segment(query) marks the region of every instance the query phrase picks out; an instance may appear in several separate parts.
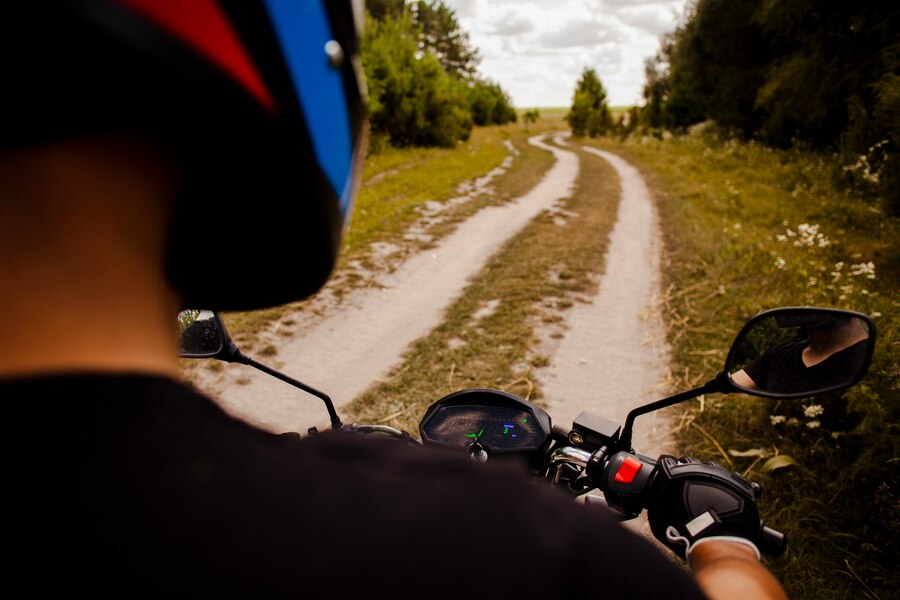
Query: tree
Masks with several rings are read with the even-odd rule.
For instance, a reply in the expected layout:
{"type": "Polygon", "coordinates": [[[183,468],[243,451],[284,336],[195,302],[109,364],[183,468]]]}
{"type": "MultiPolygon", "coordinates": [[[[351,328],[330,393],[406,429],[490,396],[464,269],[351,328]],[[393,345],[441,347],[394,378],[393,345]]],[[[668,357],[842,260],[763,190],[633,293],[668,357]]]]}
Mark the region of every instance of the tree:
{"type": "Polygon", "coordinates": [[[382,21],[386,19],[396,19],[401,17],[407,9],[406,0],[367,0],[365,4],[367,13],[377,20],[382,21]]]}
{"type": "Polygon", "coordinates": [[[370,126],[375,150],[387,141],[396,146],[420,145],[431,146],[450,146],[469,137],[472,121],[468,106],[467,88],[465,84],[447,75],[435,56],[419,51],[415,27],[410,14],[406,13],[399,18],[379,21],[369,17],[362,47],[363,64],[369,88],[368,107],[370,126]]]}
{"type": "Polygon", "coordinates": [[[503,125],[517,120],[517,114],[511,104],[508,96],[499,84],[487,80],[479,79],[472,84],[469,94],[469,102],[473,120],[476,125],[488,125],[492,124],[503,125]]]}
{"type": "MultiPolygon", "coordinates": [[[[662,50],[653,57],[645,59],[645,84],[643,89],[644,105],[640,110],[640,122],[644,127],[655,128],[662,128],[668,125],[664,117],[664,104],[668,101],[669,91],[669,78],[668,65],[665,58],[665,50],[662,50]]],[[[666,48],[666,38],[663,38],[663,48],[666,48]]]]}
{"type": "Polygon", "coordinates": [[[480,58],[476,50],[471,47],[468,33],[461,28],[454,11],[442,0],[431,1],[419,0],[412,5],[415,21],[421,31],[419,43],[420,49],[429,51],[439,60],[441,65],[449,75],[462,79],[474,79],[480,58]]]}
{"type": "MultiPolygon", "coordinates": [[[[850,164],[865,164],[865,168],[847,170],[859,185],[892,200],[900,197],[900,108],[900,12],[890,2],[823,2],[810,0],[697,0],[675,32],[663,39],[662,50],[646,67],[644,125],[679,129],[708,118],[746,138],[757,138],[773,145],[787,147],[799,141],[816,148],[842,151],[850,164]]],[[[894,201],[895,212],[900,212],[900,200],[894,201]]]]}
{"type": "Polygon", "coordinates": [[[577,84],[571,108],[566,118],[575,136],[582,137],[586,135],[596,137],[606,134],[614,124],[607,102],[607,96],[606,91],[597,73],[591,68],[585,68],[577,84]]]}
{"type": "Polygon", "coordinates": [[[370,151],[376,152],[387,143],[398,146],[419,145],[449,146],[468,138],[474,122],[480,125],[509,123],[517,117],[507,94],[498,84],[479,78],[476,69],[478,61],[477,51],[470,46],[468,34],[461,27],[453,10],[442,0],[373,0],[368,3],[367,25],[362,42],[362,61],[369,89],[368,108],[371,136],[370,151]]]}

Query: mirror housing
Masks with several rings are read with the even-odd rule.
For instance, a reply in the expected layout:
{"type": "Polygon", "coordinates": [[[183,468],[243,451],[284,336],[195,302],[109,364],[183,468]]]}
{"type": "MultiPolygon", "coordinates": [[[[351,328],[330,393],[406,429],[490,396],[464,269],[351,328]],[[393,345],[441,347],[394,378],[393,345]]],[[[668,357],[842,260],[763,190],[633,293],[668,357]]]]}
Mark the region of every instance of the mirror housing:
{"type": "Polygon", "coordinates": [[[807,397],[848,388],[860,381],[867,372],[874,352],[876,331],[873,321],[862,313],[828,308],[790,307],[765,311],[748,321],[736,338],[729,352],[723,373],[718,379],[724,393],[740,392],[762,397],[786,399],[807,397]]]}
{"type": "Polygon", "coordinates": [[[739,392],[762,397],[783,399],[802,398],[847,388],[858,383],[867,372],[874,352],[876,332],[873,321],[862,313],[828,308],[790,307],[766,311],[752,318],[741,330],[730,349],[723,371],[702,386],[635,408],[628,413],[619,441],[620,448],[631,449],[633,427],[636,417],[692,399],[707,393],[727,393],[739,392]],[[772,369],[773,379],[763,382],[760,374],[772,369]],[[801,367],[808,371],[799,377],[789,367],[801,367]],[[760,386],[746,373],[745,368],[760,379],[760,386]],[[802,361],[798,363],[785,363],[784,358],[802,361]],[[816,351],[807,354],[806,348],[816,351]],[[773,365],[784,368],[769,369],[773,365]]]}
{"type": "Polygon", "coordinates": [[[212,358],[228,362],[248,365],[298,388],[321,399],[325,404],[328,411],[333,429],[341,429],[343,425],[335,410],[334,403],[328,395],[250,358],[240,351],[229,334],[219,313],[215,311],[192,309],[187,309],[178,313],[176,320],[180,337],[179,357],[184,358],[212,358]]]}
{"type": "Polygon", "coordinates": [[[213,358],[229,362],[246,362],[240,359],[242,355],[230,336],[219,313],[207,310],[187,309],[178,313],[177,322],[179,333],[179,357],[192,359],[213,358]]]}

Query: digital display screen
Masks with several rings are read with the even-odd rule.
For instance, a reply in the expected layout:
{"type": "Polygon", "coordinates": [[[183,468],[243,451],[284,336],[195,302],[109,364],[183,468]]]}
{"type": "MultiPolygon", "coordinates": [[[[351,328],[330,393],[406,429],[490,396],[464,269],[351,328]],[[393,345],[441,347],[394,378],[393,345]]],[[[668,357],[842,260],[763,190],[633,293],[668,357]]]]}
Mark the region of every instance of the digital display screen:
{"type": "Polygon", "coordinates": [[[440,407],[422,427],[423,436],[429,441],[466,448],[476,441],[488,449],[499,450],[533,450],[539,448],[545,441],[546,435],[534,419],[531,412],[515,407],[484,405],[452,405],[440,407]]]}

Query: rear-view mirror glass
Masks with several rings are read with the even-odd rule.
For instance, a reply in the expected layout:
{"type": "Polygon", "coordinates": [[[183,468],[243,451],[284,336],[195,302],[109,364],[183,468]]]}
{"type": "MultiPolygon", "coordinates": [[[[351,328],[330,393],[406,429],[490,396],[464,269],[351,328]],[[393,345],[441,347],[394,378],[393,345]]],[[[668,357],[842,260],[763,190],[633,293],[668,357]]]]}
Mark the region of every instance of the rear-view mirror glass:
{"type": "Polygon", "coordinates": [[[726,362],[726,372],[735,388],[751,394],[774,397],[806,397],[851,386],[860,380],[868,369],[874,347],[875,334],[874,325],[868,317],[859,313],[833,309],[792,308],[769,311],[751,320],[736,339],[726,362]]]}
{"type": "Polygon", "coordinates": [[[221,352],[224,344],[224,338],[217,318],[214,312],[207,310],[188,309],[180,312],[177,317],[177,324],[180,337],[180,356],[184,358],[206,358],[215,356],[221,352]]]}

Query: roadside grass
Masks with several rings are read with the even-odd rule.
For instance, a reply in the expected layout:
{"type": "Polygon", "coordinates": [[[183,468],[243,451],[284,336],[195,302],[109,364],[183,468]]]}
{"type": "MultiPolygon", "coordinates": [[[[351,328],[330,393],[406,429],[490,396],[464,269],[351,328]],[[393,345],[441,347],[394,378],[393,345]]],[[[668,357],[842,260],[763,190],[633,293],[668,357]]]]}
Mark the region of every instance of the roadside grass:
{"type": "Polygon", "coordinates": [[[413,344],[402,360],[383,381],[375,383],[345,410],[347,422],[385,423],[417,433],[419,420],[429,405],[452,391],[473,387],[498,388],[541,403],[541,391],[534,380],[533,370],[546,364],[548,358],[541,354],[537,331],[544,323],[560,321],[562,311],[580,298],[596,290],[598,275],[602,274],[609,233],[615,221],[619,198],[619,183],[612,168],[600,158],[578,151],[582,167],[573,196],[558,203],[559,210],[544,211],[492,257],[485,268],[450,306],[441,325],[413,344]]]}
{"type": "MultiPolygon", "coordinates": [[[[436,225],[425,232],[432,243],[453,231],[458,223],[487,205],[505,202],[524,194],[540,180],[553,163],[552,154],[528,144],[528,137],[562,128],[562,120],[550,114],[529,125],[520,122],[507,125],[475,128],[469,141],[454,148],[389,148],[367,158],[362,177],[362,187],[357,199],[333,280],[327,288],[338,298],[351,287],[368,285],[367,279],[347,267],[353,263],[376,270],[380,267],[370,257],[373,244],[396,245],[402,254],[428,244],[410,242],[403,237],[408,229],[421,215],[420,208],[430,201],[444,201],[455,196],[460,185],[484,175],[501,164],[509,151],[503,143],[508,140],[519,153],[506,173],[495,178],[491,187],[501,192],[493,195],[483,194],[446,211],[436,225]]],[[[228,313],[229,328],[236,342],[246,351],[253,351],[262,332],[277,329],[279,335],[290,336],[294,330],[284,322],[296,311],[305,309],[312,303],[307,300],[261,310],[228,313]]],[[[186,363],[188,370],[195,363],[186,363]]]]}
{"type": "Polygon", "coordinates": [[[866,199],[834,183],[837,166],[830,157],[799,151],[777,151],[758,145],[719,140],[706,133],[666,140],[586,141],[618,153],[641,169],[660,209],[665,245],[663,268],[666,290],[662,300],[673,356],[672,371],[681,389],[702,384],[721,369],[732,339],[744,322],[762,309],[794,305],[837,306],[873,315],[878,331],[876,355],[864,383],[844,393],[809,400],[777,402],[740,396],[709,396],[681,410],[679,438],[682,452],[741,471],[764,486],[761,510],[769,525],[786,532],[790,543],[785,557],[767,561],[792,598],[889,598],[900,590],[898,486],[900,482],[900,296],[900,224],[883,211],[883,201],[866,199]],[[766,468],[767,458],[780,454],[791,456],[797,464],[779,469],[766,468]],[[822,416],[809,417],[803,409],[815,405],[824,408],[822,416]],[[751,456],[734,455],[732,451],[751,451],[751,456]],[[786,417],[775,425],[770,416],[786,417]]]}
{"type": "Polygon", "coordinates": [[[500,165],[508,153],[503,143],[510,135],[508,130],[500,127],[482,127],[474,129],[469,142],[455,148],[388,148],[378,154],[367,156],[362,180],[369,183],[363,185],[357,197],[349,229],[345,236],[343,252],[351,254],[370,244],[402,235],[419,214],[416,209],[426,201],[449,197],[462,182],[481,176],[500,165]]]}

